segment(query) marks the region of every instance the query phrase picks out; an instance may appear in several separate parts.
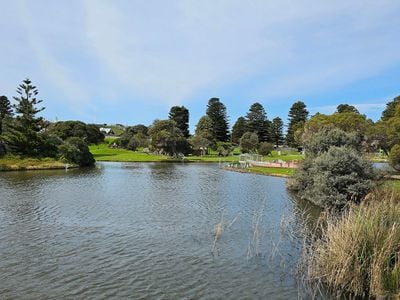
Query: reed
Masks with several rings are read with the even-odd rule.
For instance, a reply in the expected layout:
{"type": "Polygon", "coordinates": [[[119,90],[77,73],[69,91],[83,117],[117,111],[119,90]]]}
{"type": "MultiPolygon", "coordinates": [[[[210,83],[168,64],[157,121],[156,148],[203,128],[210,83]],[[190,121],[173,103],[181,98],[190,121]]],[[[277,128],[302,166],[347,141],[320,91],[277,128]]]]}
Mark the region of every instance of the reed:
{"type": "Polygon", "coordinates": [[[361,205],[352,204],[343,214],[331,213],[326,214],[319,227],[320,231],[305,248],[303,261],[307,278],[316,290],[324,287],[340,296],[378,297],[383,296],[395,299],[400,299],[400,194],[392,190],[376,190],[367,196],[361,205]]]}

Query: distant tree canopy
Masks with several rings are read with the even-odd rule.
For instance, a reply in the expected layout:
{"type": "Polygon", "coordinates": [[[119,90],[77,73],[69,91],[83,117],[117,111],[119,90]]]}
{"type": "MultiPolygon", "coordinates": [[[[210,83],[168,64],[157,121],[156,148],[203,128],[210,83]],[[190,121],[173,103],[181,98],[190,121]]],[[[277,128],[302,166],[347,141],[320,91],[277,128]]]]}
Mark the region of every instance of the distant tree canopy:
{"type": "Polygon", "coordinates": [[[400,95],[396,97],[391,101],[386,104],[386,108],[385,109],[382,113],[381,120],[384,121],[388,120],[390,118],[394,117],[396,112],[396,108],[400,102],[400,95]]]}
{"type": "Polygon", "coordinates": [[[0,96],[0,136],[2,135],[3,131],[3,121],[6,119],[4,118],[10,117],[14,114],[13,113],[12,107],[10,102],[6,96],[0,96]]]}
{"type": "Polygon", "coordinates": [[[234,144],[238,144],[240,143],[240,139],[247,130],[247,126],[246,119],[243,117],[239,117],[235,123],[232,128],[232,141],[234,144]]]}
{"type": "Polygon", "coordinates": [[[88,144],[97,144],[103,142],[105,137],[103,133],[100,130],[98,126],[94,125],[86,124],[80,121],[62,121],[51,124],[47,129],[48,133],[55,135],[59,137],[63,140],[65,140],[71,137],[78,137],[84,140],[88,144]]]}
{"type": "Polygon", "coordinates": [[[366,117],[358,113],[352,112],[345,112],[341,113],[335,113],[331,115],[320,114],[318,113],[308,120],[305,125],[305,132],[316,132],[322,127],[326,125],[332,125],[343,130],[348,132],[355,131],[361,134],[365,134],[368,127],[372,124],[371,120],[366,119],[366,117]]]}
{"type": "Polygon", "coordinates": [[[274,145],[278,147],[284,143],[284,139],[283,130],[284,125],[282,119],[278,117],[277,117],[273,119],[271,123],[270,132],[271,141],[274,145]]]}
{"type": "MultiPolygon", "coordinates": [[[[61,158],[69,162],[84,166],[93,165],[94,161],[93,157],[89,150],[85,141],[79,138],[68,138],[69,130],[74,134],[82,133],[90,143],[90,139],[99,140],[99,131],[97,127],[93,125],[86,125],[81,122],[73,122],[76,126],[63,126],[66,124],[53,124],[52,129],[48,121],[36,115],[45,109],[37,106],[43,101],[38,99],[37,100],[38,90],[28,78],[22,82],[17,89],[18,96],[14,97],[16,104],[13,106],[16,117],[12,118],[13,112],[7,97],[0,97],[0,118],[2,122],[8,118],[7,126],[1,125],[3,142],[0,138],[0,155],[5,149],[11,154],[25,155],[31,157],[48,157],[61,158]],[[49,128],[55,131],[47,130],[49,128]]],[[[104,140],[104,134],[100,137],[104,140]]]]}
{"type": "Polygon", "coordinates": [[[341,104],[337,106],[336,112],[339,113],[355,113],[359,114],[359,112],[353,105],[345,104],[341,104]]]}
{"type": "Polygon", "coordinates": [[[219,98],[211,98],[208,103],[206,113],[206,115],[210,118],[212,126],[212,135],[214,141],[223,141],[221,142],[229,141],[229,124],[225,105],[221,102],[219,98]]]}
{"type": "Polygon", "coordinates": [[[149,128],[148,132],[151,139],[151,146],[159,152],[168,154],[172,156],[176,156],[179,152],[185,154],[189,151],[189,145],[186,138],[184,137],[182,133],[173,120],[156,120],[149,128]]]}
{"type": "Polygon", "coordinates": [[[289,123],[288,125],[288,129],[286,137],[286,143],[290,146],[295,147],[299,146],[299,144],[295,137],[296,131],[301,131],[308,117],[308,112],[306,108],[306,105],[301,101],[296,101],[291,107],[289,111],[288,118],[289,123]]]}
{"type": "Polygon", "coordinates": [[[173,106],[170,110],[169,115],[169,119],[175,121],[177,126],[180,130],[185,138],[189,138],[189,110],[183,106],[173,106]]]}
{"type": "Polygon", "coordinates": [[[260,142],[270,141],[270,123],[267,118],[267,115],[264,108],[260,103],[256,102],[256,103],[252,104],[246,116],[246,123],[247,131],[256,133],[260,142]]]}

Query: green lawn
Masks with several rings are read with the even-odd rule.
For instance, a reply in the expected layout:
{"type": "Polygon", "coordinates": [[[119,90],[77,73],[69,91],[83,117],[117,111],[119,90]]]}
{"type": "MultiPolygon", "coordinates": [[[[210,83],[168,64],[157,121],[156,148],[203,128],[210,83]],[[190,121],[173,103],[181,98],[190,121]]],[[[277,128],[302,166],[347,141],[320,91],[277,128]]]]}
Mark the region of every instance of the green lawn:
{"type": "MultiPolygon", "coordinates": [[[[122,149],[112,149],[107,146],[113,141],[109,139],[106,142],[98,145],[91,145],[89,148],[94,157],[98,161],[132,162],[149,162],[172,161],[176,161],[176,159],[172,159],[166,156],[157,155],[144,153],[140,151],[133,151],[122,149]]],[[[190,155],[185,158],[185,161],[192,162],[234,162],[239,160],[239,152],[236,148],[233,153],[236,154],[225,157],[218,156],[217,152],[211,151],[209,155],[201,156],[194,156],[190,155]]],[[[263,160],[268,161],[280,159],[284,161],[300,160],[304,157],[295,152],[289,153],[283,153],[279,157],[277,152],[273,150],[272,156],[265,156],[263,160]]]]}
{"type": "Polygon", "coordinates": [[[7,155],[0,159],[0,171],[24,170],[32,170],[53,169],[61,169],[65,168],[65,163],[61,161],[51,158],[33,158],[8,155],[7,155]]]}
{"type": "Polygon", "coordinates": [[[253,173],[263,174],[266,175],[270,175],[283,176],[287,177],[292,175],[294,171],[294,169],[286,168],[275,168],[255,167],[250,167],[248,170],[253,173]]]}

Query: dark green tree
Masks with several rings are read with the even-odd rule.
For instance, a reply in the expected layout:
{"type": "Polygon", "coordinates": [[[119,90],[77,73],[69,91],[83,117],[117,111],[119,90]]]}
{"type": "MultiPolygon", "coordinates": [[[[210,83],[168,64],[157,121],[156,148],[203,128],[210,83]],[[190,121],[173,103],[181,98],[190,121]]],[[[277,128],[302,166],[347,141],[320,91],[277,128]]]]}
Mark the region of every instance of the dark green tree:
{"type": "Polygon", "coordinates": [[[391,101],[386,104],[386,108],[385,109],[382,113],[381,119],[384,121],[391,118],[395,116],[396,111],[396,107],[399,103],[400,105],[400,96],[397,96],[391,101]]]}
{"type": "Polygon", "coordinates": [[[235,123],[232,128],[232,142],[235,144],[239,144],[240,140],[240,139],[246,131],[247,127],[246,126],[246,119],[243,117],[239,117],[235,123]]]}
{"type": "Polygon", "coordinates": [[[35,156],[39,156],[42,142],[39,133],[41,130],[42,118],[36,115],[45,109],[36,107],[43,101],[36,98],[38,94],[38,90],[29,79],[26,79],[17,89],[18,96],[13,99],[17,102],[14,106],[15,112],[17,116],[14,122],[9,127],[4,137],[7,147],[12,153],[35,156]]]}
{"type": "Polygon", "coordinates": [[[257,103],[252,104],[246,116],[247,130],[248,132],[252,132],[256,133],[260,142],[270,141],[269,131],[270,129],[270,123],[267,118],[267,115],[264,108],[260,103],[256,102],[257,103]]]}
{"type": "Polygon", "coordinates": [[[62,158],[71,163],[77,164],[82,167],[90,166],[94,165],[95,161],[87,145],[84,140],[78,137],[69,137],[63,144],[59,146],[59,152],[62,158]]]}
{"type": "Polygon", "coordinates": [[[6,117],[10,117],[14,114],[13,113],[12,107],[10,102],[6,96],[0,96],[0,136],[2,135],[3,131],[3,122],[6,117]]]}
{"type": "Polygon", "coordinates": [[[229,126],[227,114],[225,105],[221,102],[219,98],[211,98],[208,103],[207,108],[206,114],[210,118],[212,125],[213,130],[212,132],[214,141],[229,141],[229,126]]]}
{"type": "Polygon", "coordinates": [[[271,125],[271,131],[270,135],[271,137],[271,141],[277,148],[280,144],[281,145],[284,143],[283,128],[284,125],[282,119],[278,117],[277,117],[273,119],[271,125]]]}
{"type": "Polygon", "coordinates": [[[177,126],[180,130],[185,138],[189,138],[189,110],[183,106],[172,106],[170,110],[169,115],[169,119],[175,121],[177,126]]]}
{"type": "Polygon", "coordinates": [[[182,153],[186,154],[188,144],[186,139],[184,137],[179,128],[177,128],[175,121],[171,120],[155,120],[149,128],[148,132],[151,139],[151,145],[157,150],[161,153],[165,153],[175,157],[178,153],[182,153]]]}
{"type": "Polygon", "coordinates": [[[336,113],[346,113],[350,112],[359,114],[359,112],[353,105],[345,104],[341,104],[337,106],[336,113]]]}
{"type": "Polygon", "coordinates": [[[288,129],[286,137],[286,143],[290,146],[295,147],[299,146],[295,139],[295,133],[296,131],[301,129],[300,127],[304,126],[305,123],[308,117],[308,112],[306,108],[306,105],[301,101],[296,101],[292,106],[289,111],[288,118],[289,123],[288,125],[288,129]]]}
{"type": "Polygon", "coordinates": [[[258,147],[259,143],[258,136],[256,133],[252,132],[247,132],[241,137],[240,142],[241,153],[252,153],[256,151],[258,147]]]}

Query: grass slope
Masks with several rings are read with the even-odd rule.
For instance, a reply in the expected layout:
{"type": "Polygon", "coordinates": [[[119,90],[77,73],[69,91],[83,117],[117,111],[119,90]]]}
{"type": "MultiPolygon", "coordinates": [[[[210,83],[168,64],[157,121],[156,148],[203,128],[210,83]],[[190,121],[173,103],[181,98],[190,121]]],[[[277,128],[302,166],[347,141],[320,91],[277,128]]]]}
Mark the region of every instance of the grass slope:
{"type": "Polygon", "coordinates": [[[15,156],[7,155],[0,159],[0,171],[5,171],[28,170],[34,170],[55,169],[65,169],[65,163],[61,161],[51,158],[34,158],[15,156]]]}
{"type": "MultiPolygon", "coordinates": [[[[130,162],[153,162],[172,161],[176,161],[176,159],[172,159],[166,156],[157,155],[144,153],[139,151],[132,151],[124,149],[114,149],[107,147],[111,141],[106,141],[108,142],[97,145],[91,145],[89,148],[94,157],[98,161],[130,162]]],[[[239,160],[238,149],[235,149],[234,153],[237,154],[226,157],[218,156],[217,152],[211,152],[210,155],[200,156],[194,156],[190,155],[185,158],[185,161],[192,162],[235,162],[239,160]]],[[[300,160],[304,158],[295,152],[285,153],[279,156],[277,152],[273,151],[272,156],[264,156],[264,161],[271,161],[279,159],[285,161],[300,160]]]]}

